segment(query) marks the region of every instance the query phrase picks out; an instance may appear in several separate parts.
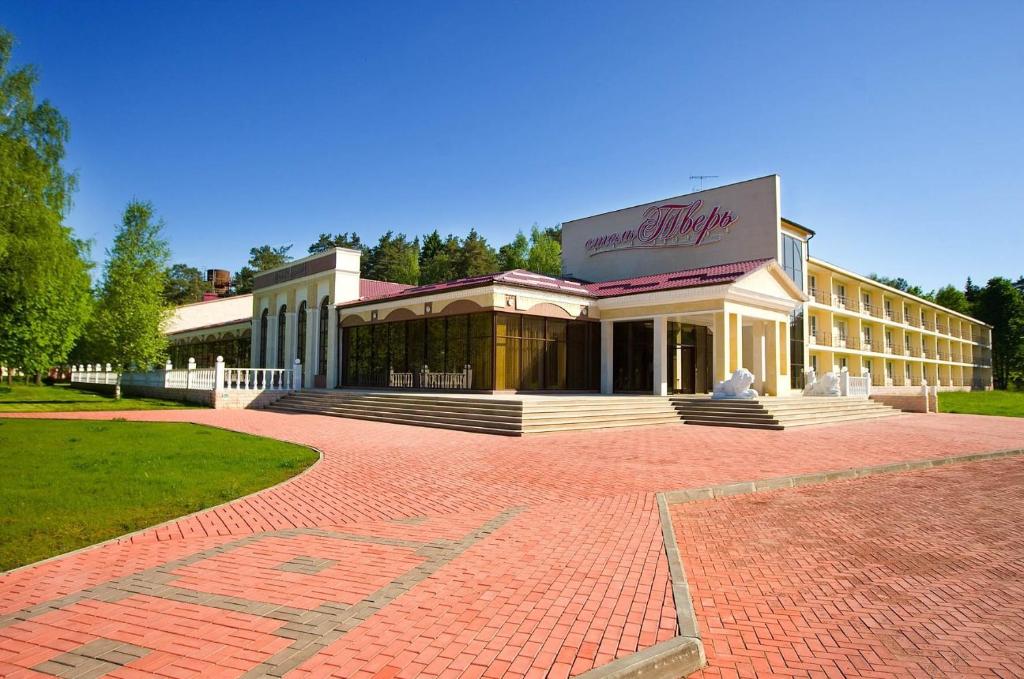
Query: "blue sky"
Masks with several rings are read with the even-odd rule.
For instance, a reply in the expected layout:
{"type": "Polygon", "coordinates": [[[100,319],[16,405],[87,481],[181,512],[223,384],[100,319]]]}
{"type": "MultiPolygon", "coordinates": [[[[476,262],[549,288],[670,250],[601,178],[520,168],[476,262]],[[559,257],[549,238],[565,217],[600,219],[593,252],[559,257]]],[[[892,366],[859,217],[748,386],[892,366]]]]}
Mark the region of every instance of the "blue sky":
{"type": "Polygon", "coordinates": [[[464,233],[474,226],[497,245],[536,222],[541,226],[690,191],[692,174],[719,175],[720,184],[778,172],[782,178],[784,215],[817,230],[811,253],[862,273],[901,275],[926,287],[1024,272],[1024,172],[1024,2],[806,3],[514,3],[56,2],[7,0],[0,9],[0,23],[17,35],[16,62],[33,62],[41,70],[41,94],[51,99],[72,122],[68,166],[79,173],[80,185],[69,220],[81,236],[96,239],[95,258],[101,259],[125,202],[134,197],[152,200],[166,221],[175,261],[236,270],[254,245],[294,243],[297,257],[321,231],[355,230],[372,242],[384,231],[464,233]]]}

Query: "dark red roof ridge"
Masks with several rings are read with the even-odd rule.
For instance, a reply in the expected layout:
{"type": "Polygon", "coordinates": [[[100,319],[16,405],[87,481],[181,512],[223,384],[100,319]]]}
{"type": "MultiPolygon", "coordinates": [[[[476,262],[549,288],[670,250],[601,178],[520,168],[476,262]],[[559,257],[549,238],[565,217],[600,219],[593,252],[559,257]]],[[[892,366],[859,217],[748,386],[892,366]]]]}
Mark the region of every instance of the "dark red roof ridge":
{"type": "Polygon", "coordinates": [[[733,283],[740,278],[774,260],[770,258],[760,258],[683,270],[586,284],[586,288],[597,297],[604,298],[658,291],[700,287],[733,283]]]}
{"type": "Polygon", "coordinates": [[[769,257],[656,274],[599,282],[583,282],[549,276],[519,269],[415,286],[360,279],[362,293],[364,283],[374,283],[383,286],[373,295],[361,295],[360,299],[343,302],[338,306],[355,306],[372,302],[408,298],[499,283],[534,289],[554,291],[583,297],[602,298],[656,291],[687,288],[730,283],[774,260],[769,257]]]}

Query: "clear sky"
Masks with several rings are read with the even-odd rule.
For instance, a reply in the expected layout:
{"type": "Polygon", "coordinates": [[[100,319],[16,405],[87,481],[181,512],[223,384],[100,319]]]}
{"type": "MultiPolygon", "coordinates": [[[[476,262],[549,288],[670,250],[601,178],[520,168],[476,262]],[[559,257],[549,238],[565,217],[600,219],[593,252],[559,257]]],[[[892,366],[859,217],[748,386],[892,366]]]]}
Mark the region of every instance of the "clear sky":
{"type": "Polygon", "coordinates": [[[696,187],[689,175],[720,175],[707,186],[775,173],[782,176],[783,214],[818,231],[811,253],[862,273],[900,275],[927,288],[1024,272],[1024,2],[763,2],[759,3],[443,2],[59,2],[7,0],[0,7],[0,23],[17,35],[16,62],[34,62],[41,69],[41,91],[71,120],[68,164],[81,178],[70,221],[80,236],[94,238],[99,261],[125,203],[133,197],[152,200],[166,221],[175,259],[201,267],[240,268],[253,245],[294,243],[297,257],[321,231],[355,230],[372,242],[384,231],[463,233],[475,225],[495,246],[536,222],[541,226],[686,192],[696,187]]]}

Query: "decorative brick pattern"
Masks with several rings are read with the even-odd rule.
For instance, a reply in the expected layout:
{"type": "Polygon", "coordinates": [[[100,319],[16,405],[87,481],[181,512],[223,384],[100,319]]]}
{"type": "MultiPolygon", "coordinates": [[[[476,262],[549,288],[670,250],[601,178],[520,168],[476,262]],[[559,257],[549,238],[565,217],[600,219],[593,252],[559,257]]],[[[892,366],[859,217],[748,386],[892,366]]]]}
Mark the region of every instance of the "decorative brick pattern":
{"type": "Polygon", "coordinates": [[[655,491],[1024,446],[1024,421],[952,415],[906,415],[875,422],[773,432],[673,426],[555,434],[515,439],[323,417],[236,410],[70,414],[75,418],[197,422],[314,445],[324,453],[323,461],[310,471],[278,487],[90,549],[7,574],[0,582],[0,676],[27,671],[101,637],[153,650],[111,674],[126,677],[135,672],[173,676],[489,676],[576,676],[621,660],[628,667],[639,650],[658,655],[680,633],[655,491]],[[293,561],[299,570],[279,567],[293,561]]]}
{"type": "Polygon", "coordinates": [[[66,653],[57,656],[32,668],[36,671],[57,676],[78,679],[91,679],[105,675],[145,656],[151,649],[107,639],[97,639],[66,653]]]}
{"type": "Polygon", "coordinates": [[[1019,525],[1024,519],[1024,457],[950,466],[672,506],[671,511],[709,663],[696,677],[1024,677],[1024,546],[1019,539],[1019,525]]]}

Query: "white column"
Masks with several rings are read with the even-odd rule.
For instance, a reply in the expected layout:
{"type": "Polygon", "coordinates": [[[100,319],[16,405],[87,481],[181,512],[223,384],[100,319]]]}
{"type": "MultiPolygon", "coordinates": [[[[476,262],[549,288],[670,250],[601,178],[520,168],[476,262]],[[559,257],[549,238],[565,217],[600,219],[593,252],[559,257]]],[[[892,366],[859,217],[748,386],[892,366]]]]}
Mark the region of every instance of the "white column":
{"type": "Polygon", "coordinates": [[[251,326],[251,332],[250,336],[251,340],[250,353],[250,366],[255,368],[263,366],[258,365],[259,359],[259,351],[261,343],[261,326],[260,317],[252,319],[251,326]]]}
{"type": "Polygon", "coordinates": [[[331,388],[339,386],[337,376],[337,364],[338,348],[340,347],[341,337],[338,332],[337,323],[337,311],[329,308],[328,313],[328,334],[326,387],[331,388]]]}
{"type": "Polygon", "coordinates": [[[317,345],[319,340],[319,308],[307,309],[307,324],[306,357],[299,357],[305,362],[305,384],[309,387],[315,386],[313,378],[317,370],[318,349],[317,345]]]}
{"type": "Polygon", "coordinates": [[[258,366],[262,368],[276,368],[278,335],[278,326],[277,315],[268,315],[267,320],[267,335],[265,365],[258,366]]]}
{"type": "Polygon", "coordinates": [[[609,394],[613,393],[613,358],[614,336],[613,321],[606,321],[602,320],[600,323],[601,327],[600,357],[601,363],[601,377],[600,382],[602,394],[609,394]]]}
{"type": "Polygon", "coordinates": [[[766,341],[765,334],[765,327],[766,323],[762,321],[755,321],[752,325],[752,355],[751,359],[752,367],[752,371],[755,376],[754,388],[762,394],[765,394],[765,385],[768,379],[767,374],[767,366],[765,346],[766,341]]]}
{"type": "Polygon", "coordinates": [[[667,349],[667,318],[663,316],[656,316],[653,320],[653,395],[665,396],[668,394],[667,349]]]}

